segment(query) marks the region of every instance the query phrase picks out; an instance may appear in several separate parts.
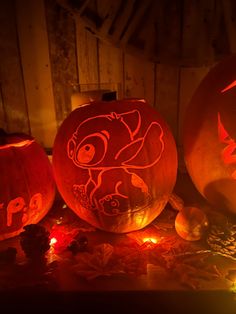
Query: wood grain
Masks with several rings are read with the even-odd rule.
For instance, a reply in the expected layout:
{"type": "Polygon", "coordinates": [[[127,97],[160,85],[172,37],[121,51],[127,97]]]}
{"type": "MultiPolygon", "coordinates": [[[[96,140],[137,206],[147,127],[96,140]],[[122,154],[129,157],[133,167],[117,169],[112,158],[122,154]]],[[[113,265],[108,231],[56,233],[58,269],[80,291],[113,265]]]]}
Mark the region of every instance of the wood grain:
{"type": "Polygon", "coordinates": [[[142,18],[145,14],[147,10],[150,6],[151,2],[151,0],[146,0],[142,2],[141,2],[139,7],[135,10],[134,11],[131,16],[132,18],[129,19],[129,22],[126,28],[126,29],[125,33],[121,36],[121,43],[120,41],[121,46],[125,46],[129,41],[130,37],[131,37],[135,30],[141,22],[143,22],[142,18]]]}
{"type": "Polygon", "coordinates": [[[1,128],[7,131],[8,130],[7,123],[6,114],[3,101],[2,92],[1,85],[0,87],[0,128],[1,128]]]}
{"type": "Polygon", "coordinates": [[[49,42],[49,50],[51,69],[53,90],[57,122],[58,127],[71,111],[71,101],[72,87],[74,84],[78,84],[77,59],[76,52],[76,35],[75,22],[71,15],[63,8],[59,6],[55,0],[45,0],[45,9],[47,25],[47,30],[49,42]]]}
{"type": "Polygon", "coordinates": [[[117,11],[118,11],[121,4],[121,0],[112,1],[108,0],[106,1],[100,1],[98,6],[97,7],[98,13],[100,17],[101,17],[103,21],[99,31],[102,35],[102,38],[106,38],[105,37],[110,35],[112,32],[111,28],[115,20],[116,14],[117,16],[117,11]]]}
{"type": "Polygon", "coordinates": [[[113,42],[118,42],[120,39],[125,28],[132,13],[135,2],[135,0],[131,0],[124,2],[124,6],[122,10],[120,15],[116,18],[115,23],[115,28],[113,34],[113,42]]]}
{"type": "Polygon", "coordinates": [[[181,145],[182,143],[183,131],[184,117],[186,109],[196,89],[209,70],[209,67],[205,66],[207,67],[191,68],[182,68],[181,71],[180,76],[179,97],[179,116],[178,127],[179,125],[178,141],[181,145]]]}
{"type": "Polygon", "coordinates": [[[113,90],[117,90],[117,98],[121,99],[123,96],[124,85],[123,78],[123,54],[122,50],[111,45],[103,42],[104,41],[99,40],[99,71],[100,81],[101,85],[104,85],[104,83],[113,90]]]}
{"type": "Polygon", "coordinates": [[[155,107],[160,113],[163,117],[169,126],[176,141],[178,137],[178,97],[179,79],[179,75],[180,69],[178,66],[164,65],[159,64],[156,68],[156,76],[155,89],[156,95],[155,99],[156,99],[155,107]]]}
{"type": "Polygon", "coordinates": [[[229,0],[222,0],[222,4],[224,17],[226,29],[227,31],[227,35],[231,52],[234,53],[236,52],[236,39],[235,41],[236,35],[236,5],[235,1],[229,0]]]}
{"type": "Polygon", "coordinates": [[[77,56],[77,60],[79,76],[79,84],[88,85],[83,87],[86,89],[94,89],[99,82],[98,56],[98,40],[91,32],[86,29],[84,24],[80,18],[76,18],[76,34],[77,56]]]}
{"type": "Polygon", "coordinates": [[[209,1],[191,1],[185,0],[184,5],[182,11],[183,17],[182,40],[182,64],[194,67],[209,65],[212,61],[213,63],[217,53],[213,48],[214,40],[216,40],[216,36],[215,29],[218,32],[219,27],[223,28],[219,24],[220,22],[218,14],[223,12],[218,12],[218,8],[217,1],[207,0],[209,1]]]}
{"type": "Polygon", "coordinates": [[[42,0],[33,1],[29,0],[16,0],[16,5],[17,25],[19,37],[19,44],[24,78],[27,102],[32,134],[44,147],[52,147],[57,128],[55,112],[51,73],[51,66],[49,56],[48,40],[44,7],[44,1],[42,0]]]}
{"type": "Polygon", "coordinates": [[[149,62],[145,60],[140,60],[139,58],[132,56],[128,54],[125,54],[124,63],[124,71],[125,75],[124,84],[124,96],[128,98],[142,98],[146,99],[148,103],[150,103],[153,107],[154,103],[154,63],[149,62]]]}
{"type": "Polygon", "coordinates": [[[4,128],[9,132],[23,132],[30,133],[30,129],[28,116],[28,112],[26,103],[24,85],[18,43],[16,24],[14,10],[14,1],[10,0],[1,2],[0,17],[0,75],[1,96],[0,107],[0,127],[4,128]]]}

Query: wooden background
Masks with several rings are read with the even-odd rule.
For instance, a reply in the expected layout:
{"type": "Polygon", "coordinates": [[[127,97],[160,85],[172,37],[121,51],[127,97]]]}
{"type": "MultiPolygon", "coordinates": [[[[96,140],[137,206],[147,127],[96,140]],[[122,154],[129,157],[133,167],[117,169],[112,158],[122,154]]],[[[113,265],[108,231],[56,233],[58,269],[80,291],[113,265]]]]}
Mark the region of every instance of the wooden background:
{"type": "MultiPolygon", "coordinates": [[[[186,66],[166,62],[162,64],[149,61],[144,58],[138,57],[99,39],[84,27],[83,21],[79,18],[75,19],[69,12],[54,0],[9,0],[0,2],[0,126],[10,132],[24,132],[32,134],[45,148],[51,148],[58,128],[61,123],[71,110],[71,97],[73,84],[88,84],[88,88],[108,83],[119,88],[119,97],[139,97],[144,98],[159,111],[166,120],[170,127],[176,140],[180,156],[180,168],[183,168],[182,145],[182,129],[185,109],[194,91],[201,80],[213,65],[214,59],[206,65],[186,66]]],[[[188,20],[183,30],[184,36],[188,38],[191,28],[191,20],[188,20]]]]}

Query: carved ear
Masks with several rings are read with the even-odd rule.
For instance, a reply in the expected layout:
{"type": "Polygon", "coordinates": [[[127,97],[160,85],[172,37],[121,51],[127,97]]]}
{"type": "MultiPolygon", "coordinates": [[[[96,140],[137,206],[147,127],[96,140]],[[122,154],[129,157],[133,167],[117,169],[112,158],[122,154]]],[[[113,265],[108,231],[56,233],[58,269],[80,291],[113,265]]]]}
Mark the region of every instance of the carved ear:
{"type": "Polygon", "coordinates": [[[145,134],[143,138],[139,138],[123,148],[117,153],[116,159],[122,160],[121,165],[128,167],[126,168],[144,169],[152,166],[160,160],[164,148],[163,135],[163,131],[161,127],[157,122],[152,122],[145,134]]]}
{"type": "Polygon", "coordinates": [[[69,158],[72,159],[73,159],[75,151],[76,145],[75,141],[73,141],[75,140],[71,138],[68,142],[67,145],[67,153],[69,158]]]}
{"type": "Polygon", "coordinates": [[[129,144],[128,144],[124,147],[116,154],[115,158],[118,162],[119,164],[123,165],[125,164],[127,160],[131,160],[137,153],[140,149],[142,145],[142,138],[138,138],[137,140],[133,141],[129,144]]]}
{"type": "Polygon", "coordinates": [[[138,110],[134,110],[120,114],[121,117],[124,124],[126,124],[126,125],[130,131],[132,139],[133,139],[136,134],[137,134],[140,129],[141,123],[141,116],[138,110]]]}

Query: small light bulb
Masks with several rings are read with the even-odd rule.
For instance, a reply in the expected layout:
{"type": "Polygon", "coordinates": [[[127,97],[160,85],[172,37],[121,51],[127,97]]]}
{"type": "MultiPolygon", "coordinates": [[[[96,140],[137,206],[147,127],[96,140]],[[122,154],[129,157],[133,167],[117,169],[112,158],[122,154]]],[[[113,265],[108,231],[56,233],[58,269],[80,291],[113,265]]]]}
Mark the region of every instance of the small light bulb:
{"type": "Polygon", "coordinates": [[[50,242],[50,246],[53,246],[56,242],[57,244],[57,239],[54,237],[52,238],[51,238],[50,242]]]}
{"type": "Polygon", "coordinates": [[[146,243],[150,243],[157,244],[158,242],[159,241],[155,238],[150,238],[152,237],[148,238],[144,238],[143,241],[144,243],[148,242],[146,243]]]}

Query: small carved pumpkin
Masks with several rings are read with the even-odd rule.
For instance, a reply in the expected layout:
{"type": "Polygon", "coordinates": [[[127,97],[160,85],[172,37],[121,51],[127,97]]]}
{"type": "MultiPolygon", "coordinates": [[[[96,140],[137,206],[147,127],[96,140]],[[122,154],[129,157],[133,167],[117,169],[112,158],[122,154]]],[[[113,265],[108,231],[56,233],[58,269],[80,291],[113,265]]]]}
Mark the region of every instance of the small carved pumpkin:
{"type": "Polygon", "coordinates": [[[94,226],[103,230],[121,233],[143,228],[160,214],[168,200],[175,183],[177,168],[177,157],[175,143],[171,133],[166,124],[156,111],[142,100],[124,100],[122,101],[100,102],[94,101],[78,108],[72,112],[62,124],[56,137],[53,150],[53,165],[56,182],[60,193],[70,208],[80,217],[94,226]]]}
{"type": "Polygon", "coordinates": [[[51,165],[46,154],[43,149],[33,138],[23,134],[7,134],[1,130],[0,135],[0,240],[14,236],[20,233],[25,225],[39,222],[46,214],[50,208],[53,202],[55,194],[55,185],[51,165]]]}
{"type": "Polygon", "coordinates": [[[185,118],[183,139],[184,145],[184,152],[187,168],[194,183],[202,195],[213,205],[221,210],[227,210],[236,213],[236,113],[236,55],[233,55],[217,64],[205,77],[195,92],[190,102],[185,118]]]}

